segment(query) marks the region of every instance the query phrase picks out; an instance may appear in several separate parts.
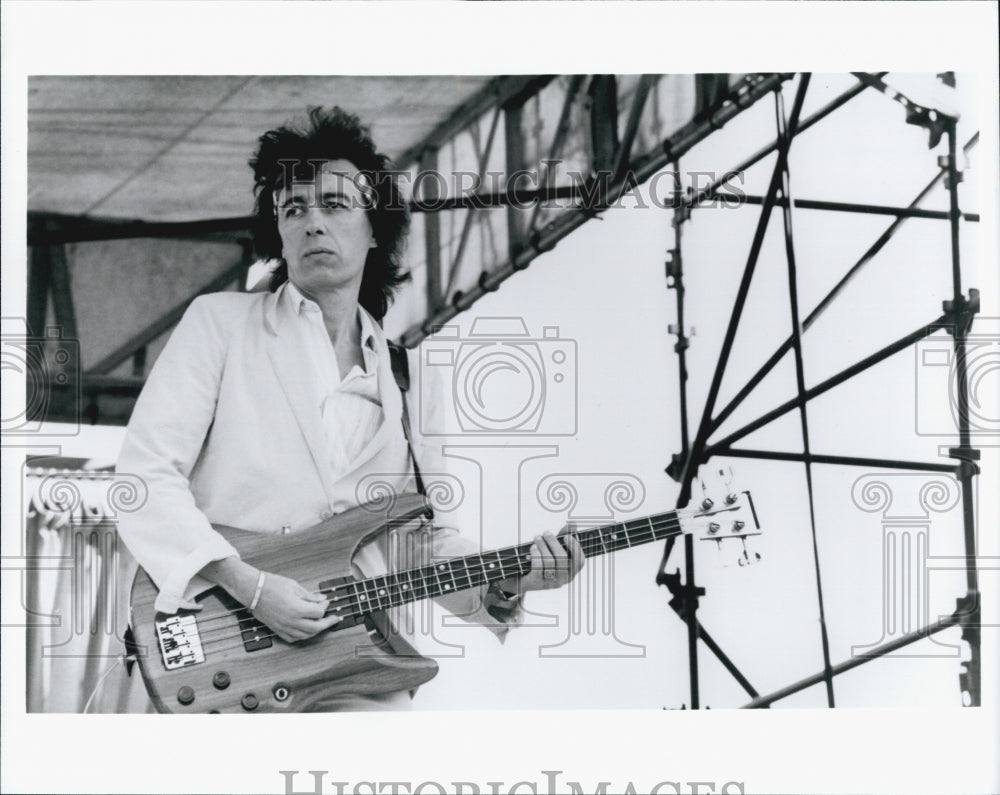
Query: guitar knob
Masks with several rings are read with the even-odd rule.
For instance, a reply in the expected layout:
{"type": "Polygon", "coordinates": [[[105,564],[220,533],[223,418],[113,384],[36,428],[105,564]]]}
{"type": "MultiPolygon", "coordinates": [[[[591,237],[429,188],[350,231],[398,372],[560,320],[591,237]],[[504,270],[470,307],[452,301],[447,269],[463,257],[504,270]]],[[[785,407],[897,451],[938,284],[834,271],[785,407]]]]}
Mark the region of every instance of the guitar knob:
{"type": "Polygon", "coordinates": [[[184,706],[187,706],[194,702],[195,698],[195,692],[193,688],[185,685],[179,688],[177,692],[177,699],[180,704],[184,706]]]}
{"type": "Polygon", "coordinates": [[[245,711],[253,711],[259,706],[259,701],[256,695],[252,693],[246,693],[241,700],[241,705],[245,711]]]}
{"type": "Polygon", "coordinates": [[[223,690],[228,688],[231,682],[231,677],[227,672],[219,671],[213,677],[213,684],[216,689],[223,690]]]}

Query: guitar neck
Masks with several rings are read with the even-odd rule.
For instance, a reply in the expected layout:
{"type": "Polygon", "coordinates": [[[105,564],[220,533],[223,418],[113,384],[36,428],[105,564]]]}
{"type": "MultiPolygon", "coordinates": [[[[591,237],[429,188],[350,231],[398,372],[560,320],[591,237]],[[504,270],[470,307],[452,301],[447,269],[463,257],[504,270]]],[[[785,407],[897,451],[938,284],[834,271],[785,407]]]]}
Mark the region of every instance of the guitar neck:
{"type": "MultiPolygon", "coordinates": [[[[390,574],[344,583],[330,590],[331,609],[343,610],[345,598],[351,613],[358,616],[374,611],[380,611],[416,601],[474,588],[527,574],[531,569],[530,542],[475,555],[456,558],[390,574]]],[[[669,538],[682,533],[676,510],[643,518],[569,533],[577,539],[588,558],[669,538]]]]}

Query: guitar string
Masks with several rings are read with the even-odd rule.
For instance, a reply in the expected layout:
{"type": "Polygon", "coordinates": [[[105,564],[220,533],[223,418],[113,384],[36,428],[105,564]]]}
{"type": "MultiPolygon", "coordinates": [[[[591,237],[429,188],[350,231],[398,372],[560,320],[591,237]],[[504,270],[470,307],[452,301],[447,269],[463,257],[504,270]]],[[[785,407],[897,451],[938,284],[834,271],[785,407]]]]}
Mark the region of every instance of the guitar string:
{"type": "MultiPolygon", "coordinates": [[[[427,575],[422,577],[418,587],[423,586],[428,582],[439,585],[442,577],[450,577],[455,588],[450,589],[446,586],[438,595],[455,591],[466,590],[486,583],[471,581],[471,575],[481,576],[488,582],[494,561],[485,559],[484,555],[456,559],[443,563],[429,564],[422,567],[345,584],[360,594],[359,586],[364,586],[364,600],[358,599],[357,607],[367,607],[371,602],[366,598],[372,594],[378,602],[376,610],[394,607],[392,593],[388,594],[388,603],[385,607],[381,603],[386,590],[396,592],[397,598],[404,594],[409,597],[408,586],[412,586],[412,576],[406,583],[401,580],[408,572],[427,571],[427,575]],[[470,561],[479,558],[480,564],[473,569],[467,564],[457,571],[448,565],[456,560],[470,561]],[[382,585],[374,584],[377,579],[395,578],[395,583],[386,582],[382,585]],[[468,585],[459,582],[460,578],[470,580],[468,585]],[[373,583],[370,592],[367,583],[373,583]]],[[[655,527],[653,522],[644,522],[640,527],[624,528],[627,543],[623,545],[615,538],[610,537],[618,533],[599,532],[596,528],[574,534],[583,549],[585,557],[589,557],[589,553],[606,553],[657,540],[656,532],[670,526],[673,520],[667,519],[664,526],[655,527]],[[610,551],[604,540],[613,542],[610,551]],[[649,532],[650,538],[640,537],[649,532]]],[[[530,562],[529,543],[506,549],[509,558],[500,562],[500,576],[491,581],[501,581],[509,576],[503,569],[510,565],[524,566],[526,562],[530,562]]],[[[411,598],[405,598],[400,604],[429,597],[427,593],[411,598]]],[[[324,594],[331,593],[345,586],[339,585],[329,589],[322,589],[317,593],[324,594]]],[[[516,576],[521,576],[532,569],[528,564],[526,571],[518,571],[516,576]]]]}
{"type": "MultiPolygon", "coordinates": [[[[440,582],[441,578],[436,572],[441,571],[439,562],[389,574],[380,575],[362,580],[350,580],[328,588],[311,592],[312,595],[330,595],[342,590],[354,590],[356,594],[365,593],[374,593],[377,601],[379,586],[361,589],[366,584],[382,578],[408,576],[407,583],[415,589],[440,582]]],[[[478,566],[466,564],[466,570],[482,569],[484,572],[489,566],[495,564],[502,576],[496,579],[505,579],[508,575],[503,570],[519,565],[526,556],[517,552],[518,548],[511,547],[482,555],[472,555],[450,561],[471,561],[479,557],[482,561],[478,566]]],[[[199,625],[215,620],[226,618],[237,613],[246,611],[245,606],[225,613],[216,613],[206,618],[199,617],[199,625]]],[[[449,566],[447,573],[454,575],[455,571],[449,566]]],[[[357,607],[362,607],[359,600],[357,607]]]]}
{"type": "MultiPolygon", "coordinates": [[[[202,651],[208,653],[208,647],[233,639],[240,638],[240,642],[219,648],[212,648],[210,653],[215,654],[243,648],[250,642],[257,642],[269,640],[277,637],[276,633],[270,630],[263,624],[258,621],[255,627],[265,631],[255,633],[252,637],[246,638],[243,634],[253,630],[244,629],[238,630],[236,634],[215,638],[202,642],[202,651]]],[[[364,609],[354,603],[358,609],[350,613],[347,617],[359,617],[371,612],[379,612],[401,606],[409,602],[429,598],[427,594],[412,599],[404,600],[396,604],[381,605],[364,609]]],[[[330,611],[325,615],[329,615],[335,611],[330,611]]],[[[653,540],[657,540],[654,536],[653,540]]]]}
{"type": "MultiPolygon", "coordinates": [[[[406,598],[398,599],[404,595],[399,594],[395,603],[391,595],[386,604],[369,602],[351,601],[344,605],[338,605],[328,610],[324,617],[345,608],[350,610],[346,617],[359,617],[367,613],[380,611],[401,606],[410,602],[428,598],[433,595],[439,595],[447,591],[440,591],[436,594],[418,593],[411,597],[406,593],[406,598]]],[[[276,637],[275,633],[265,634],[257,633],[252,639],[244,638],[244,634],[258,628],[269,629],[263,624],[251,616],[238,620],[238,626],[251,621],[251,628],[239,628],[236,634],[208,639],[202,642],[203,650],[207,645],[215,644],[239,637],[245,643],[251,640],[261,640],[276,637]]],[[[661,522],[659,527],[654,527],[653,523],[647,523],[647,527],[642,528],[642,533],[636,532],[637,528],[630,531],[638,544],[647,543],[652,540],[657,540],[656,533],[673,524],[669,521],[661,522]],[[649,538],[644,537],[646,533],[650,534],[649,538]]],[[[606,544],[602,544],[599,536],[585,539],[584,552],[609,552],[606,544]]],[[[198,621],[200,638],[202,634],[201,627],[203,623],[224,619],[242,611],[230,611],[226,613],[217,613],[198,621]]],[[[423,586],[428,583],[440,589],[440,577],[433,573],[424,579],[423,586]]],[[[344,583],[333,590],[345,590],[356,589],[360,582],[344,583]]],[[[470,576],[470,585],[458,587],[454,590],[465,590],[485,583],[481,582],[472,583],[470,576]]],[[[616,551],[635,545],[628,543],[614,547],[609,551],[616,551]]],[[[221,630],[228,630],[231,626],[228,622],[221,630]]],[[[499,580],[508,576],[505,572],[501,572],[503,576],[499,580]]],[[[209,634],[215,630],[208,630],[203,634],[209,634]]],[[[239,648],[238,643],[230,648],[239,648]]],[[[529,565],[524,573],[531,570],[529,565]]],[[[217,648],[213,651],[223,651],[217,648]]],[[[615,544],[620,543],[615,539],[615,544]]]]}
{"type": "MultiPolygon", "coordinates": [[[[468,567],[461,578],[468,581],[469,585],[459,584],[454,571],[449,569],[447,573],[455,587],[451,589],[440,588],[445,575],[436,573],[438,567],[429,565],[406,572],[409,591],[386,584],[388,589],[394,591],[396,599],[403,598],[401,604],[430,597],[436,588],[441,593],[466,590],[490,581],[484,569],[474,570],[468,567]]],[[[346,617],[352,617],[398,605],[383,605],[378,591],[387,590],[375,586],[375,591],[361,586],[368,580],[341,583],[331,588],[321,590],[315,593],[328,596],[329,604],[323,618],[347,609],[346,617]],[[374,596],[371,600],[360,600],[361,594],[374,596]],[[338,592],[343,592],[343,596],[337,596],[338,592]]],[[[231,631],[231,622],[227,621],[222,626],[204,628],[206,624],[225,620],[240,613],[246,613],[246,607],[241,609],[198,617],[199,634],[203,639],[202,646],[238,636],[211,637],[214,633],[231,631]]],[[[493,579],[500,580],[512,575],[508,572],[523,565],[523,555],[502,558],[496,571],[500,576],[493,579]]],[[[238,630],[241,634],[264,625],[250,614],[237,619],[238,630]]],[[[399,572],[393,575],[381,576],[401,578],[405,572],[399,572]]]]}
{"type": "MultiPolygon", "coordinates": [[[[396,593],[396,598],[406,597],[402,603],[428,598],[435,587],[439,588],[441,593],[466,590],[490,581],[485,569],[476,570],[466,566],[466,572],[457,578],[455,570],[450,569],[439,575],[437,565],[428,565],[410,570],[380,576],[394,577],[400,580],[405,576],[407,589],[387,584],[385,589],[377,586],[368,589],[362,585],[380,577],[344,582],[312,593],[327,596],[330,603],[323,618],[345,609],[349,611],[346,617],[352,617],[376,610],[386,609],[381,603],[379,591],[391,590],[396,593]],[[450,589],[440,588],[441,583],[447,575],[456,586],[450,589]],[[368,601],[359,598],[362,594],[374,597],[368,601]],[[458,582],[459,578],[470,581],[467,586],[458,582]],[[473,576],[485,580],[473,582],[473,576]]],[[[203,645],[228,639],[237,636],[211,637],[213,633],[231,630],[229,618],[247,612],[246,607],[197,617],[199,634],[203,639],[203,645]],[[226,621],[222,626],[206,627],[208,623],[226,621]]],[[[494,580],[501,580],[513,575],[507,572],[523,564],[523,555],[509,555],[498,562],[492,561],[497,567],[491,574],[501,574],[494,580]]],[[[249,631],[256,626],[266,626],[250,614],[236,619],[240,633],[249,631]]]]}
{"type": "MultiPolygon", "coordinates": [[[[240,638],[240,643],[220,648],[213,648],[212,653],[220,653],[233,649],[237,649],[249,642],[257,642],[274,638],[278,636],[263,624],[251,616],[237,621],[239,626],[248,621],[256,623],[250,628],[237,629],[237,633],[202,641],[203,652],[208,646],[240,638]],[[265,633],[258,633],[250,638],[244,638],[244,633],[252,632],[255,627],[269,631],[265,633]]],[[[349,608],[350,612],[345,617],[359,617],[371,612],[377,612],[402,606],[408,603],[430,598],[430,594],[425,593],[393,603],[391,597],[387,605],[367,603],[363,604],[358,600],[325,612],[325,618],[343,607],[349,608]]],[[[636,543],[641,544],[656,540],[664,540],[667,536],[657,538],[656,533],[673,524],[675,529],[679,527],[679,522],[668,520],[654,529],[653,523],[647,523],[648,527],[640,533],[635,530],[628,531],[634,534],[636,543]],[[648,531],[650,538],[642,538],[648,531]]],[[[599,536],[581,542],[586,556],[589,546],[594,553],[601,553],[629,548],[634,545],[628,543],[608,549],[607,544],[602,544],[599,536]]],[[[212,621],[224,619],[242,611],[231,611],[212,615],[203,620],[212,621]]],[[[356,588],[361,581],[336,586],[333,590],[356,588]]],[[[466,590],[486,583],[478,582],[467,586],[463,586],[454,590],[466,590]]],[[[425,580],[440,585],[440,578],[433,575],[425,580]]],[[[219,630],[229,630],[231,625],[227,624],[219,630]]],[[[202,621],[198,621],[200,638],[202,621]]],[[[524,573],[530,571],[530,565],[524,573]]],[[[442,595],[443,591],[433,595],[442,595]]],[[[620,543],[615,539],[614,544],[620,543]]],[[[214,630],[208,630],[207,634],[214,630]]]]}
{"type": "MultiPolygon", "coordinates": [[[[259,632],[246,639],[243,634],[252,631],[247,629],[238,630],[236,634],[211,639],[202,642],[202,648],[204,652],[208,653],[208,647],[233,639],[240,638],[240,642],[219,648],[211,648],[211,654],[221,653],[245,647],[246,643],[264,641],[278,637],[275,633],[258,621],[256,627],[265,631],[259,632]]],[[[426,594],[410,599],[404,600],[399,603],[362,608],[358,603],[352,603],[357,609],[349,613],[347,617],[359,617],[371,612],[379,612],[401,606],[409,602],[430,598],[426,594]]],[[[611,551],[617,551],[628,547],[624,546],[611,551]]],[[[330,615],[337,610],[332,610],[325,615],[330,615]]],[[[654,536],[653,540],[657,540],[654,536]]]]}
{"type": "MultiPolygon", "coordinates": [[[[348,602],[343,605],[330,605],[324,617],[346,608],[350,611],[345,617],[354,617],[363,615],[369,612],[390,609],[411,602],[450,592],[441,588],[441,576],[433,571],[422,577],[412,592],[403,593],[397,589],[396,601],[391,594],[384,605],[376,592],[374,601],[356,599],[352,600],[347,593],[348,602]],[[434,588],[442,589],[437,593],[428,593],[427,584],[434,588]]],[[[615,544],[610,551],[616,551],[638,544],[643,544],[657,539],[656,534],[664,529],[676,529],[679,525],[675,518],[669,517],[665,520],[661,519],[656,522],[645,522],[638,527],[626,529],[628,536],[623,546],[617,539],[606,538],[615,544]],[[648,533],[650,537],[644,537],[648,533]]],[[[239,637],[248,642],[242,635],[257,628],[268,629],[252,615],[237,620],[238,633],[204,640],[201,644],[203,648],[208,644],[221,642],[239,637]]],[[[200,617],[198,621],[199,637],[219,631],[228,631],[232,625],[228,622],[220,628],[202,630],[203,625],[215,621],[224,620],[241,612],[245,612],[245,607],[241,609],[200,617]]],[[[586,530],[576,535],[592,534],[581,541],[586,556],[588,552],[603,553],[609,551],[607,546],[602,540],[602,534],[586,530]]],[[[471,571],[466,567],[465,579],[469,579],[469,584],[456,586],[455,591],[467,590],[484,584],[490,581],[484,570],[471,571]],[[486,581],[472,582],[472,572],[486,581]]],[[[368,580],[345,583],[318,593],[333,593],[339,590],[349,591],[353,589],[355,598],[360,595],[359,586],[380,578],[369,578],[368,580]]],[[[504,579],[509,575],[504,570],[516,562],[519,567],[524,566],[523,556],[519,554],[516,558],[508,557],[501,565],[501,577],[495,579],[504,579]]],[[[446,573],[451,575],[452,585],[458,585],[453,571],[449,569],[446,573]]],[[[433,568],[430,565],[410,571],[422,571],[433,568]]],[[[508,553],[519,548],[505,548],[508,553]]],[[[275,637],[274,633],[263,636],[269,638],[275,637]]],[[[256,634],[255,639],[261,639],[261,634],[256,634]]],[[[470,556],[464,560],[474,558],[483,556],[470,556]]],[[[522,574],[531,570],[529,565],[525,570],[522,574]]],[[[399,577],[401,573],[393,575],[382,575],[399,577]]],[[[411,575],[409,583],[415,582],[411,575]]],[[[497,550],[498,557],[501,551],[497,550]]]]}
{"type": "MultiPolygon", "coordinates": [[[[332,587],[312,592],[313,595],[328,595],[342,589],[353,589],[357,595],[362,592],[360,586],[366,586],[364,590],[365,597],[372,593],[378,602],[378,590],[399,588],[400,578],[408,573],[427,572],[416,579],[410,576],[406,585],[426,586],[428,582],[437,585],[441,578],[436,572],[442,572],[456,582],[454,575],[469,577],[461,571],[456,572],[449,564],[459,561],[472,561],[479,559],[479,563],[470,567],[468,563],[464,567],[466,571],[473,571],[478,574],[479,570],[484,570],[497,561],[488,558],[495,555],[499,562],[502,576],[494,579],[501,580],[510,576],[501,570],[510,566],[521,564],[522,559],[528,559],[526,553],[531,544],[525,544],[517,547],[508,547],[488,553],[457,558],[445,563],[428,564],[403,571],[342,583],[332,587]],[[374,585],[375,580],[392,577],[397,579],[397,585],[391,585],[385,582],[385,586],[374,585]],[[368,588],[366,583],[372,583],[372,587],[368,588]],[[441,568],[442,564],[448,568],[441,568]]],[[[642,544],[656,539],[655,533],[674,525],[679,526],[679,522],[673,516],[663,515],[655,521],[632,520],[638,527],[628,528],[626,523],[621,526],[626,533],[634,535],[638,541],[638,533],[651,532],[653,536],[638,542],[642,544]]],[[[604,528],[593,528],[575,534],[583,547],[591,543],[594,552],[608,551],[602,542],[602,537],[611,540],[609,530],[604,528]],[[604,530],[603,536],[598,530],[604,530]]],[[[245,606],[222,613],[216,613],[209,617],[199,617],[199,625],[226,618],[246,610],[245,606]]],[[[358,600],[357,608],[368,607],[368,600],[358,600]]],[[[378,604],[374,609],[383,609],[378,604]]],[[[359,609],[356,613],[367,612],[359,609]]],[[[625,547],[620,546],[612,551],[625,547]]]]}
{"type": "MultiPolygon", "coordinates": [[[[454,583],[456,571],[447,565],[461,560],[472,561],[478,558],[481,563],[470,568],[468,564],[464,567],[466,571],[483,569],[496,561],[486,559],[494,555],[498,558],[503,576],[494,579],[501,580],[509,576],[502,569],[520,562],[531,544],[525,544],[518,547],[508,547],[488,553],[457,558],[444,564],[448,569],[440,569],[441,563],[429,564],[404,571],[341,583],[333,587],[312,592],[313,595],[328,595],[342,589],[353,589],[356,594],[362,593],[360,587],[384,577],[395,577],[398,583],[394,586],[385,583],[387,588],[399,588],[399,579],[408,572],[421,572],[433,568],[450,576],[454,583]]],[[[671,512],[646,519],[629,521],[618,525],[628,534],[636,535],[640,533],[651,532],[653,536],[638,542],[642,544],[656,539],[654,533],[680,525],[675,513],[671,512]],[[628,524],[637,525],[629,529],[628,524]]],[[[614,527],[592,528],[574,533],[582,545],[593,544],[595,552],[607,552],[601,538],[612,540],[609,536],[618,531],[614,527]]],[[[245,612],[246,608],[242,607],[225,612],[213,614],[209,617],[199,617],[199,626],[215,620],[222,620],[241,612],[245,612]]],[[[407,584],[417,583],[417,587],[438,583],[440,577],[435,571],[429,571],[416,581],[411,575],[407,584]]],[[[364,590],[365,595],[374,594],[377,601],[380,586],[374,585],[370,589],[366,586],[364,590]]],[[[363,606],[360,599],[355,613],[367,612],[359,608],[368,606],[368,599],[363,606]]],[[[460,571],[459,576],[468,577],[460,571]]],[[[426,594],[417,598],[427,598],[426,594]]],[[[374,609],[383,609],[377,605],[374,609]]]]}

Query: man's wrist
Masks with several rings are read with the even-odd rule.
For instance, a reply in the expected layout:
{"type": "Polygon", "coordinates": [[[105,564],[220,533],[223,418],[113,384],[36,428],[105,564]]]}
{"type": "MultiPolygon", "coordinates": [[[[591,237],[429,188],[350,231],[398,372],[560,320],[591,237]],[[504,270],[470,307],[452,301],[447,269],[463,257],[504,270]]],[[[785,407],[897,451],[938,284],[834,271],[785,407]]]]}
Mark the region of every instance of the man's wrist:
{"type": "Polygon", "coordinates": [[[247,605],[252,601],[259,577],[259,570],[244,561],[235,555],[208,564],[199,572],[204,578],[220,586],[243,605],[247,605]]]}

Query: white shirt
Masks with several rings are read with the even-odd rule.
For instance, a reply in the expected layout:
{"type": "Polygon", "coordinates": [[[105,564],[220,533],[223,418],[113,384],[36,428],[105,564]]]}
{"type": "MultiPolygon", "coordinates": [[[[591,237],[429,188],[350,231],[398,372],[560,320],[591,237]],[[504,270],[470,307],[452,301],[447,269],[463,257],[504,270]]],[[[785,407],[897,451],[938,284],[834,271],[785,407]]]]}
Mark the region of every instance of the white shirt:
{"type": "MultiPolygon", "coordinates": [[[[320,315],[298,314],[307,307],[287,296],[287,285],[278,292],[263,294],[227,292],[203,296],[193,302],[157,360],[133,412],[118,461],[119,476],[138,478],[145,487],[144,499],[119,512],[119,534],[159,588],[155,609],[168,613],[193,606],[195,597],[212,585],[197,574],[207,564],[237,552],[210,523],[274,534],[281,528],[304,529],[371,498],[363,488],[369,478],[398,492],[413,489],[407,447],[400,418],[401,396],[395,384],[383,335],[374,320],[360,312],[365,366],[341,379],[320,315]],[[355,469],[333,480],[320,404],[350,383],[353,389],[378,386],[373,398],[352,402],[371,418],[365,424],[376,428],[374,437],[355,459],[355,469]],[[318,327],[323,329],[318,339],[307,339],[318,327]]],[[[484,623],[500,636],[507,628],[490,617],[477,592],[470,589],[437,600],[465,620],[484,623]]],[[[387,560],[375,543],[359,549],[354,561],[366,576],[419,564],[394,558],[395,554],[412,555],[408,545],[398,545],[387,560]]],[[[480,547],[448,528],[438,528],[430,535],[433,556],[449,558],[481,552],[480,547]]],[[[418,435],[414,437],[425,478],[446,471],[440,463],[440,444],[433,445],[418,435]]],[[[408,397],[424,394],[431,405],[439,405],[429,382],[422,383],[419,366],[408,397]]],[[[411,620],[395,626],[417,627],[411,620]]]]}
{"type": "Polygon", "coordinates": [[[353,469],[352,463],[376,434],[384,420],[378,381],[377,355],[372,318],[358,306],[364,369],[355,365],[341,380],[337,359],[318,304],[305,296],[289,281],[282,297],[291,303],[292,314],[300,321],[295,331],[312,365],[319,389],[316,395],[322,418],[326,448],[334,479],[338,480],[353,469]]]}

